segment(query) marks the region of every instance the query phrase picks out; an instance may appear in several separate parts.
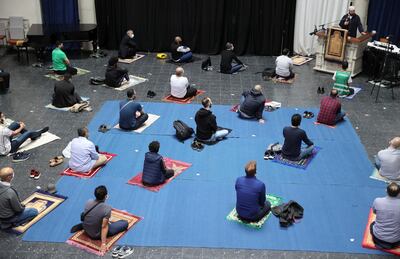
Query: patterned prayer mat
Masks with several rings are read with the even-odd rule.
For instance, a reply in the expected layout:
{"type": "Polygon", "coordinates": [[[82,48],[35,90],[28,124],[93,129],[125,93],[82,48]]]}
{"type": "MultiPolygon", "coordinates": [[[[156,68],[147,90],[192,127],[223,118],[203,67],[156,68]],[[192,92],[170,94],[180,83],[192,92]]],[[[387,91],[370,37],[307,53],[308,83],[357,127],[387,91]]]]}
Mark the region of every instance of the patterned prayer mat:
{"type": "Polygon", "coordinates": [[[313,60],[313,58],[301,56],[300,55],[296,55],[291,58],[293,62],[293,64],[299,66],[309,62],[312,60],[313,60]]]}
{"type": "Polygon", "coordinates": [[[390,180],[386,178],[381,175],[380,174],[378,169],[374,168],[374,169],[370,177],[372,179],[385,182],[388,183],[394,182],[398,184],[400,184],[400,180],[396,181],[394,180],[390,180]]]}
{"type": "MultiPolygon", "coordinates": [[[[63,79],[63,77],[64,76],[53,73],[49,73],[51,74],[46,74],[45,77],[59,81],[63,79]]],[[[76,75],[73,76],[78,76],[83,75],[91,72],[88,70],[83,69],[76,67],[74,67],[78,70],[76,75]]]]}
{"type": "Polygon", "coordinates": [[[380,250],[384,251],[388,253],[394,254],[400,256],[400,247],[398,247],[394,249],[387,250],[385,249],[377,249],[373,241],[372,236],[370,232],[370,224],[375,221],[376,216],[373,212],[371,208],[370,210],[368,220],[365,230],[362,242],[362,247],[370,249],[380,250]]]}
{"type": "Polygon", "coordinates": [[[143,54],[136,54],[134,58],[130,59],[123,59],[119,58],[118,62],[123,63],[129,64],[142,58],[146,56],[143,54]]]}
{"type": "MultiPolygon", "coordinates": [[[[88,172],[78,172],[74,171],[70,168],[66,168],[61,174],[61,175],[74,176],[80,178],[91,178],[99,172],[105,165],[104,165],[92,170],[91,170],[88,172]]],[[[107,157],[107,161],[106,165],[114,156],[115,158],[116,154],[113,154],[104,152],[100,152],[100,154],[102,154],[106,156],[107,157]]]]}
{"type": "Polygon", "coordinates": [[[177,177],[191,166],[192,164],[168,158],[164,158],[164,160],[165,164],[168,169],[173,169],[174,171],[174,176],[166,180],[163,184],[156,186],[151,187],[145,186],[142,183],[142,172],[141,172],[132,178],[128,181],[128,184],[135,185],[146,189],[150,191],[156,192],[161,191],[159,190],[177,177]]]}
{"type": "Polygon", "coordinates": [[[143,218],[134,215],[127,212],[115,209],[112,209],[111,217],[110,218],[110,222],[115,222],[119,220],[124,220],[128,221],[128,229],[125,231],[117,234],[113,236],[107,238],[107,248],[105,253],[100,253],[101,244],[101,240],[93,240],[82,230],[77,232],[65,242],[69,244],[99,256],[104,256],[119,239],[137,223],[143,218]]]}
{"type": "Polygon", "coordinates": [[[38,190],[21,203],[28,208],[35,208],[38,210],[39,214],[34,218],[30,221],[20,226],[13,228],[13,231],[19,234],[22,234],[34,224],[40,220],[53,210],[68,198],[60,195],[52,194],[42,191],[38,190]]]}
{"type": "Polygon", "coordinates": [[[279,83],[292,84],[295,80],[297,77],[297,73],[294,77],[288,80],[280,78],[275,77],[273,78],[270,79],[275,83],[279,83]]]}
{"type": "Polygon", "coordinates": [[[306,169],[307,167],[315,157],[321,148],[319,147],[314,147],[312,154],[309,157],[296,161],[289,160],[282,157],[281,154],[275,156],[275,158],[271,161],[285,165],[294,167],[302,169],[306,169]]]}
{"type": "Polygon", "coordinates": [[[197,90],[197,92],[195,96],[186,98],[184,99],[176,98],[171,95],[169,95],[163,98],[162,100],[166,102],[171,102],[181,104],[187,104],[191,103],[192,100],[196,97],[206,92],[203,90],[197,90]]]}
{"type": "MultiPolygon", "coordinates": [[[[349,99],[353,99],[353,98],[356,94],[362,90],[362,88],[356,87],[349,87],[351,88],[355,91],[354,92],[353,94],[348,96],[344,96],[343,98],[349,99]]],[[[341,97],[340,95],[339,97],[341,97]]]]}
{"type": "MultiPolygon", "coordinates": [[[[261,229],[264,224],[268,218],[269,218],[272,213],[273,212],[270,212],[259,221],[257,222],[245,222],[239,219],[237,213],[236,208],[232,208],[234,209],[227,215],[226,219],[230,221],[235,221],[237,222],[256,229],[261,229]]],[[[271,208],[277,206],[278,206],[282,203],[283,199],[280,197],[270,194],[266,194],[266,198],[271,204],[271,208]]]]}
{"type": "Polygon", "coordinates": [[[148,118],[144,124],[139,128],[135,130],[129,131],[125,131],[127,130],[120,129],[119,125],[120,124],[115,125],[113,128],[119,129],[122,131],[130,132],[141,133],[150,126],[157,120],[161,117],[158,115],[152,114],[148,114],[148,118]]]}
{"type": "Polygon", "coordinates": [[[322,123],[321,123],[317,121],[312,122],[315,124],[313,125],[318,125],[316,126],[322,125],[333,129],[336,128],[336,125],[329,125],[322,123]]]}

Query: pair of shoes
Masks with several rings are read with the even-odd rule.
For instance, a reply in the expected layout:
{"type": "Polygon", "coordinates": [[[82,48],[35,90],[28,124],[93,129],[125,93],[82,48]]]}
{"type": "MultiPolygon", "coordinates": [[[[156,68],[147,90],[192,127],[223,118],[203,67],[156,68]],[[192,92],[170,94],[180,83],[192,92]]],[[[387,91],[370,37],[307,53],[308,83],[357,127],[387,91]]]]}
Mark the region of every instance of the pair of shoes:
{"type": "Polygon", "coordinates": [[[312,112],[306,111],[303,113],[303,118],[310,119],[314,117],[314,114],[312,112]]]}
{"type": "Polygon", "coordinates": [[[267,150],[264,155],[264,160],[271,160],[275,158],[274,152],[271,150],[267,150]]]}
{"type": "Polygon", "coordinates": [[[62,159],[65,157],[61,156],[58,156],[54,157],[55,158],[49,160],[49,165],[50,167],[54,167],[62,163],[63,163],[64,160],[62,159]]]}
{"type": "Polygon", "coordinates": [[[147,97],[150,98],[152,98],[156,96],[156,93],[153,91],[149,90],[147,93],[147,97]]]}
{"type": "Polygon", "coordinates": [[[21,162],[29,159],[31,155],[29,154],[31,153],[23,152],[18,152],[14,154],[12,158],[12,162],[21,162]]]}
{"type": "Polygon", "coordinates": [[[38,139],[38,137],[39,139],[41,135],[49,130],[49,127],[47,126],[43,128],[34,132],[32,132],[30,139],[33,141],[38,139]]]}
{"type": "Polygon", "coordinates": [[[132,248],[128,246],[116,246],[112,251],[112,257],[115,258],[124,258],[130,255],[134,252],[134,248],[132,248]]]}
{"type": "Polygon", "coordinates": [[[324,87],[320,88],[322,87],[318,87],[317,92],[319,94],[324,94],[325,92],[325,91],[324,87]]]}
{"type": "Polygon", "coordinates": [[[198,151],[202,151],[204,149],[204,145],[198,141],[196,140],[195,139],[191,145],[192,149],[198,151]]]}
{"type": "Polygon", "coordinates": [[[100,124],[98,131],[104,133],[108,131],[109,130],[111,129],[106,126],[108,125],[102,124],[101,126],[100,124]]]}
{"type": "Polygon", "coordinates": [[[41,173],[38,171],[34,169],[32,169],[30,173],[30,178],[32,178],[36,180],[38,180],[40,177],[41,173]]]}

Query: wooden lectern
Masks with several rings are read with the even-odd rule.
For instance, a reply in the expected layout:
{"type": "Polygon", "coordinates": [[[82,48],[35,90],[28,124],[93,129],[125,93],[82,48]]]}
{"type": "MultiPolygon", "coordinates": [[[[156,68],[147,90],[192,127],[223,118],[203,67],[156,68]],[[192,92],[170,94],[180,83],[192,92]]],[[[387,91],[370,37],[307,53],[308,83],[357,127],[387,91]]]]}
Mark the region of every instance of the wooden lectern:
{"type": "Polygon", "coordinates": [[[347,30],[335,27],[332,27],[327,30],[321,30],[316,33],[317,38],[316,59],[314,70],[331,73],[333,73],[338,70],[342,70],[341,63],[345,59],[349,65],[347,71],[350,72],[352,77],[358,74],[362,71],[362,58],[363,52],[372,36],[372,34],[368,33],[357,38],[349,37],[347,35],[347,30]]]}

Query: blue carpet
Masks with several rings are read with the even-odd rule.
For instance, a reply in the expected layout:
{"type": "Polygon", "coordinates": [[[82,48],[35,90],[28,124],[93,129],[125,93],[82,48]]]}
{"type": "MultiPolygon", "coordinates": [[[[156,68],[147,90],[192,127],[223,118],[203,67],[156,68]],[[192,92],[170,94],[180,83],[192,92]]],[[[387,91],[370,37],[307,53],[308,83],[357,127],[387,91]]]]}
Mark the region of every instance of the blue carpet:
{"type": "MultiPolygon", "coordinates": [[[[214,105],[213,110],[219,125],[233,129],[231,137],[213,146],[206,146],[202,152],[193,151],[190,146],[191,140],[181,144],[175,138],[172,123],[175,119],[180,119],[195,127],[193,117],[199,106],[157,103],[143,103],[146,112],[161,115],[160,119],[141,134],[122,132],[118,130],[111,130],[104,134],[96,131],[100,124],[115,125],[118,119],[118,102],[112,101],[105,103],[89,125],[91,139],[104,151],[119,154],[93,178],[87,180],[63,176],[57,184],[58,192],[69,197],[63,204],[28,230],[23,239],[28,241],[64,242],[70,237],[69,228],[79,222],[79,215],[86,201],[92,197],[94,188],[103,183],[109,188],[109,205],[145,218],[121,239],[118,243],[140,246],[162,246],[263,249],[358,253],[376,254],[381,252],[361,248],[361,242],[370,207],[374,198],[385,194],[384,183],[369,179],[372,166],[362,145],[350,122],[346,121],[334,129],[314,125],[312,120],[303,120],[302,127],[321,150],[306,170],[284,166],[262,159],[267,145],[277,141],[283,142],[282,128],[290,123],[290,116],[297,111],[302,114],[304,110],[283,108],[271,113],[265,113],[266,124],[238,119],[235,113],[229,111],[230,106],[214,105]],[[225,218],[235,204],[235,179],[244,174],[243,166],[250,160],[258,160],[257,178],[266,183],[267,192],[299,202],[305,209],[304,219],[300,223],[285,229],[279,227],[278,219],[272,216],[261,230],[255,230],[227,221],[225,218]],[[144,155],[151,140],[158,140],[161,144],[160,155],[194,164],[190,168],[156,194],[125,183],[142,169],[144,155]]],[[[317,114],[317,109],[306,109],[317,114]]]]}

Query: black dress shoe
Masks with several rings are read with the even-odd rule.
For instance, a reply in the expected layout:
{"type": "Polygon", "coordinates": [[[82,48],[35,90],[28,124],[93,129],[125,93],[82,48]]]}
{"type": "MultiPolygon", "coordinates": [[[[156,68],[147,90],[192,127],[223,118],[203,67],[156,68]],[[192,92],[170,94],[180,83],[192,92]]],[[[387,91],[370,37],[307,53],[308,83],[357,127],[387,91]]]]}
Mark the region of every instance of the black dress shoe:
{"type": "Polygon", "coordinates": [[[321,92],[321,94],[324,94],[325,92],[324,87],[322,87],[321,92]]]}
{"type": "Polygon", "coordinates": [[[321,94],[321,89],[322,88],[318,87],[317,92],[319,94],[321,94]]]}
{"type": "Polygon", "coordinates": [[[33,141],[39,138],[40,138],[41,135],[49,130],[49,127],[45,127],[41,129],[33,132],[32,131],[30,139],[33,141]]]}

